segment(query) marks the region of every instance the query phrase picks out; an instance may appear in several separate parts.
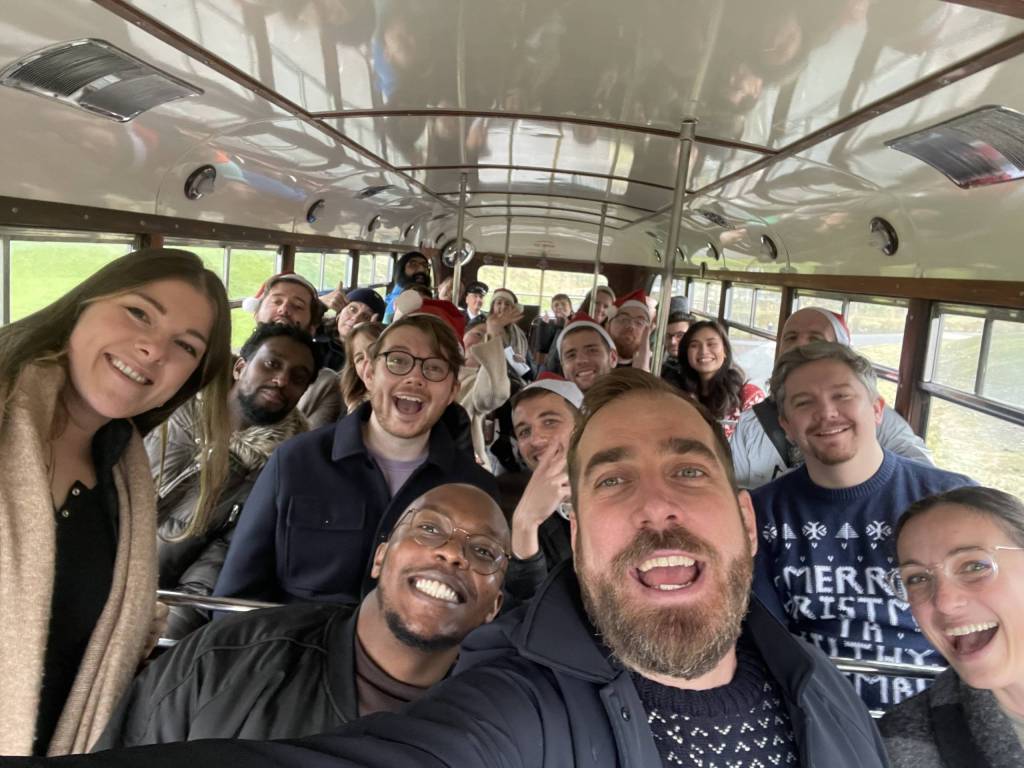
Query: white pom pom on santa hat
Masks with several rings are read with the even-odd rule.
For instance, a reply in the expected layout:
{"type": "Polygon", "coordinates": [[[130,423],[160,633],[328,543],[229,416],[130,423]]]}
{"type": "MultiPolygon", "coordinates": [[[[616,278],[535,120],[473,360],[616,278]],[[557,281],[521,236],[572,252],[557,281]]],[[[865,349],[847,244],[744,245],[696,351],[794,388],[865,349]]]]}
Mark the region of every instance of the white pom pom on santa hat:
{"type": "Polygon", "coordinates": [[[415,313],[422,308],[424,298],[421,293],[412,289],[401,292],[395,299],[393,305],[395,318],[398,319],[403,316],[415,313]]]}

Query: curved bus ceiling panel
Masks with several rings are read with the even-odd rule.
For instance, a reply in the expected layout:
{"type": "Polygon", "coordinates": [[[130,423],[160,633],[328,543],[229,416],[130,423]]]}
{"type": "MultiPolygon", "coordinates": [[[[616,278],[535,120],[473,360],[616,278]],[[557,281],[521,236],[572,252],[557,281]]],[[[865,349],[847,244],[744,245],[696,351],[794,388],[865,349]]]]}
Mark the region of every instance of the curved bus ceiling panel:
{"type": "Polygon", "coordinates": [[[678,121],[688,115],[699,119],[684,225],[684,242],[698,250],[709,229],[693,211],[709,205],[735,206],[730,228],[713,233],[731,269],[1021,278],[1024,268],[1008,248],[1020,239],[1022,185],[962,193],[926,166],[883,147],[886,140],[990,102],[1024,110],[1017,85],[1024,76],[1024,62],[1007,43],[1024,31],[1024,20],[936,0],[865,3],[781,0],[642,0],[628,5],[608,0],[562,5],[490,0],[409,0],[299,3],[229,0],[42,0],[10,8],[0,23],[0,65],[54,43],[85,37],[101,38],[205,91],[202,96],[156,108],[119,127],[36,98],[0,88],[0,110],[15,115],[0,146],[0,194],[364,239],[366,222],[379,213],[384,223],[371,236],[384,245],[401,240],[411,224],[426,243],[454,229],[454,220],[431,220],[454,210],[461,171],[468,173],[470,205],[489,205],[482,222],[467,210],[467,233],[481,251],[504,251],[505,215],[513,211],[513,252],[590,260],[603,200],[616,218],[604,260],[656,267],[655,240],[666,236],[678,121]],[[216,192],[189,206],[180,191],[185,179],[198,165],[223,163],[216,192]],[[867,243],[866,223],[879,214],[893,222],[902,246],[888,262],[867,243]],[[761,233],[774,239],[781,257],[769,264],[759,257],[761,233]],[[323,197],[326,209],[315,224],[305,222],[309,204],[323,197]],[[988,69],[960,80],[989,48],[988,69]],[[844,120],[845,133],[831,139],[815,133],[844,120]],[[361,201],[358,191],[383,184],[393,188],[361,201]],[[897,96],[908,102],[897,109],[871,108],[897,96]],[[772,163],[749,174],[745,169],[761,160],[772,163]],[[546,205],[558,219],[543,223],[546,205]]]}

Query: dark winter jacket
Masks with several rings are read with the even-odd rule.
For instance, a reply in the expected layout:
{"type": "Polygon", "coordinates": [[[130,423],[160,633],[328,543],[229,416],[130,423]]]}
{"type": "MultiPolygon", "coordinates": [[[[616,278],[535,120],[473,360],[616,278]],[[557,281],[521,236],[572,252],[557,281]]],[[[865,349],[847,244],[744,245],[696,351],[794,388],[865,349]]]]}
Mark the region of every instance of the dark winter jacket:
{"type": "MultiPolygon", "coordinates": [[[[167,421],[167,439],[165,445],[159,429],[150,433],[145,442],[157,487],[159,587],[199,595],[212,594],[243,506],[260,472],[275,449],[286,440],[307,430],[306,419],[295,409],[279,423],[266,426],[255,426],[232,433],[229,445],[229,470],[206,534],[181,540],[175,538],[190,524],[199,500],[198,428],[199,410],[197,401],[192,399],[177,409],[167,421]]],[[[207,612],[184,606],[172,606],[165,635],[177,640],[208,621],[207,612]]]]}
{"type": "MultiPolygon", "coordinates": [[[[662,762],[631,676],[602,648],[583,610],[574,572],[565,564],[554,571],[531,604],[475,632],[463,644],[458,673],[398,715],[380,714],[349,723],[337,732],[294,742],[262,743],[238,741],[193,742],[137,752],[108,753],[68,761],[68,765],[153,768],[180,766],[199,768],[241,765],[251,768],[338,768],[360,765],[384,768],[567,768],[572,765],[599,768],[661,768],[662,762]]],[[[821,653],[795,638],[754,600],[745,627],[779,687],[790,716],[803,768],[882,768],[887,765],[882,742],[866,710],[849,685],[821,653]]]]}
{"type": "Polygon", "coordinates": [[[250,493],[215,590],[215,594],[276,602],[308,601],[356,603],[371,586],[370,563],[375,548],[385,540],[399,517],[413,501],[427,491],[445,483],[469,483],[496,497],[495,479],[464,454],[458,452],[446,427],[439,422],[430,432],[428,457],[392,499],[385,477],[370,456],[363,441],[362,427],[371,414],[371,404],[366,403],[337,423],[296,437],[275,451],[250,493]]]}
{"type": "Polygon", "coordinates": [[[357,607],[304,604],[234,615],[196,631],[151,664],[138,677],[112,717],[95,750],[219,737],[254,739],[288,738],[326,732],[358,717],[354,650],[357,607]]]}
{"type": "Polygon", "coordinates": [[[932,687],[890,710],[879,723],[894,768],[1018,768],[1024,764],[1024,750],[1011,722],[1003,712],[991,691],[975,689],[965,684],[953,670],[949,669],[938,677],[932,687]]]}

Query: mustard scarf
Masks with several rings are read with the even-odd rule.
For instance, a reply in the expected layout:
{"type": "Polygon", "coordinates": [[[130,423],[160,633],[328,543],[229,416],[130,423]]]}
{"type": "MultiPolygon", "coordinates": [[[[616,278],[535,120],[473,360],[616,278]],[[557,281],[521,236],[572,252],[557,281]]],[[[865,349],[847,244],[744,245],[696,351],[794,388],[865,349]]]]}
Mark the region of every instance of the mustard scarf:
{"type": "MultiPolygon", "coordinates": [[[[65,383],[65,371],[58,365],[28,365],[20,375],[0,421],[0,703],[0,755],[29,755],[32,749],[41,688],[55,572],[55,524],[47,470],[45,448],[59,394],[65,383]]],[[[140,662],[154,613],[156,577],[155,495],[146,455],[136,432],[112,473],[119,501],[119,534],[110,595],[93,631],[49,748],[50,756],[87,751],[100,736],[113,709],[129,685],[140,662]]]]}

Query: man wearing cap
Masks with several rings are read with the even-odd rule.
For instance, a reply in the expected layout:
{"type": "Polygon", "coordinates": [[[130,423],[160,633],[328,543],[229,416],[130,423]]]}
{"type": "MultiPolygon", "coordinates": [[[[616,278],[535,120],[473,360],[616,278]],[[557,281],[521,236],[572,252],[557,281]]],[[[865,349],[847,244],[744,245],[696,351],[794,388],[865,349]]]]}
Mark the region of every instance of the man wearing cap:
{"type": "MultiPolygon", "coordinates": [[[[777,406],[772,397],[742,413],[730,441],[734,459],[737,482],[743,488],[756,488],[801,465],[803,461],[799,448],[788,440],[779,422],[777,406]]],[[[805,307],[792,314],[783,326],[778,343],[778,356],[814,341],[828,341],[850,346],[851,339],[849,330],[841,315],[820,307],[805,307]]],[[[931,455],[922,439],[916,435],[904,419],[886,404],[877,428],[877,438],[882,448],[904,457],[932,465],[931,455]]]]}
{"type": "Polygon", "coordinates": [[[496,497],[495,479],[456,447],[448,428],[439,420],[458,393],[458,371],[464,362],[461,342],[451,322],[460,313],[448,302],[423,301],[423,305],[393,322],[369,348],[365,378],[372,399],[334,424],[302,435],[277,448],[248,498],[214,594],[277,602],[312,601],[349,603],[358,601],[373,582],[370,560],[375,547],[388,536],[398,517],[416,497],[437,485],[453,482],[470,483],[496,497]]]}
{"type": "Polygon", "coordinates": [[[644,291],[636,290],[617,299],[608,312],[609,319],[606,324],[616,348],[618,360],[616,367],[634,367],[649,371],[651,354],[650,344],[651,320],[651,311],[644,291]]]}
{"type": "Polygon", "coordinates": [[[512,551],[506,589],[513,603],[529,600],[547,575],[558,563],[571,556],[569,517],[571,506],[566,456],[570,438],[578,418],[584,395],[576,385],[553,374],[543,373],[540,378],[516,394],[512,401],[513,432],[520,455],[532,474],[512,515],[512,551]]]}
{"type": "Polygon", "coordinates": [[[343,369],[345,362],[344,342],[349,336],[354,328],[361,323],[380,319],[385,312],[386,304],[377,292],[368,288],[358,288],[345,295],[346,303],[338,313],[336,320],[336,329],[337,335],[328,337],[326,341],[327,350],[323,364],[338,373],[343,369]]]}
{"type": "Polygon", "coordinates": [[[429,290],[431,286],[430,265],[426,256],[418,251],[409,251],[399,258],[395,268],[395,279],[393,287],[386,297],[386,308],[383,317],[383,322],[387,323],[391,322],[394,310],[394,301],[403,291],[416,285],[422,286],[429,290]]]}
{"type": "Polygon", "coordinates": [[[484,283],[480,281],[472,281],[466,286],[465,307],[460,310],[467,324],[475,318],[486,315],[482,310],[483,300],[490,288],[484,283]]]}
{"type": "MultiPolygon", "coordinates": [[[[320,301],[316,289],[306,278],[294,273],[286,272],[272,276],[265,281],[254,297],[245,299],[242,304],[243,309],[252,313],[257,323],[281,323],[297,327],[313,335],[320,322],[327,307],[320,301]]],[[[297,407],[313,429],[336,421],[342,411],[342,400],[338,383],[338,373],[328,367],[323,367],[314,381],[310,384],[297,407]]]]}
{"type": "Polygon", "coordinates": [[[670,301],[670,307],[666,330],[663,362],[661,376],[670,380],[679,376],[679,367],[678,350],[679,344],[688,329],[695,319],[689,311],[690,304],[688,298],[683,296],[673,296],[670,301]]]}
{"type": "Polygon", "coordinates": [[[615,368],[618,359],[614,341],[608,331],[594,320],[581,309],[566,326],[557,339],[556,346],[565,378],[576,385],[584,394],[602,376],[615,368]]]}

